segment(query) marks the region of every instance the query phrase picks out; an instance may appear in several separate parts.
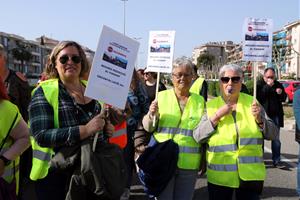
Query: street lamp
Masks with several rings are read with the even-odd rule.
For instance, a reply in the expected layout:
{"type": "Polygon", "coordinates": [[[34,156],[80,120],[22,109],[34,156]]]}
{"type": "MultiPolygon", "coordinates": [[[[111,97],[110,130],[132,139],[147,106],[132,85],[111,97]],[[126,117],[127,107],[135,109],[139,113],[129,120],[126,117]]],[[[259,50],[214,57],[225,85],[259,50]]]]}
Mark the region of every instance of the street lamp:
{"type": "MultiPolygon", "coordinates": [[[[137,41],[142,39],[142,37],[133,37],[133,39],[137,41]]],[[[136,62],[136,68],[140,67],[138,66],[139,62],[138,64],[138,59],[139,55],[137,55],[136,62]]]]}
{"type": "Polygon", "coordinates": [[[124,2],[124,17],[123,15],[124,20],[123,27],[124,25],[123,30],[123,34],[126,35],[125,33],[126,19],[126,8],[125,10],[126,6],[126,1],[129,1],[127,0],[120,0],[124,2]]]}

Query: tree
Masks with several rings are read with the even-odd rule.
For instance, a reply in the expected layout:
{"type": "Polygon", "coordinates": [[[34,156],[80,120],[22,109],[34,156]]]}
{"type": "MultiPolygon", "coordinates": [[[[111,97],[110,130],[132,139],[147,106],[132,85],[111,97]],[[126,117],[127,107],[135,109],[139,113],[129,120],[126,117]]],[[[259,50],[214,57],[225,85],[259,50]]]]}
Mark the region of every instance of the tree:
{"type": "Polygon", "coordinates": [[[199,68],[201,69],[201,66],[204,71],[212,71],[212,68],[216,61],[216,59],[214,55],[207,53],[203,53],[205,54],[201,54],[197,59],[197,68],[199,68]]]}
{"type": "Polygon", "coordinates": [[[25,71],[24,68],[24,64],[25,60],[27,62],[31,60],[33,56],[32,55],[30,52],[31,51],[26,50],[29,48],[24,44],[20,43],[16,43],[17,45],[18,46],[12,49],[12,54],[15,59],[21,61],[21,69],[22,67],[21,71],[23,72],[25,71]]]}

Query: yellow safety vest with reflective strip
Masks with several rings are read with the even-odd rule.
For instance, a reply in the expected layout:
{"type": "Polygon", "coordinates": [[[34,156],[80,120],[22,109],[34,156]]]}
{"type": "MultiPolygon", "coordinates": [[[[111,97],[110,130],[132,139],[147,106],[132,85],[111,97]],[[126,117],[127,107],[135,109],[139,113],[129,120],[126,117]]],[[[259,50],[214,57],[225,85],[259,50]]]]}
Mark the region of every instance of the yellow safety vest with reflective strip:
{"type": "MultiPolygon", "coordinates": [[[[227,115],[221,118],[217,126],[216,131],[208,140],[207,161],[207,178],[210,183],[227,187],[238,188],[240,184],[240,180],[247,181],[253,181],[264,180],[266,173],[263,158],[263,151],[262,147],[263,141],[263,135],[255,121],[255,119],[251,113],[251,105],[253,101],[253,97],[246,94],[240,93],[236,108],[236,124],[232,115],[227,115]],[[239,130],[237,134],[236,128],[239,130]]],[[[207,111],[208,117],[213,116],[218,109],[225,104],[224,100],[220,97],[214,99],[207,102],[207,111]]]]}
{"type": "Polygon", "coordinates": [[[194,82],[191,87],[189,91],[192,93],[194,93],[200,95],[200,93],[204,80],[204,78],[198,77],[194,82]]]}
{"type": "MultiPolygon", "coordinates": [[[[31,141],[33,153],[33,156],[32,167],[30,175],[30,179],[34,180],[41,179],[45,178],[47,175],[50,167],[49,163],[54,154],[54,152],[52,148],[50,148],[40,147],[37,143],[33,137],[31,137],[31,141]]],[[[59,104],[58,100],[59,90],[59,84],[58,79],[49,79],[51,80],[47,80],[40,83],[40,87],[43,89],[44,93],[46,99],[53,108],[54,116],[54,128],[58,128],[59,126],[59,113],[58,108],[59,104]]],[[[81,80],[83,84],[86,85],[86,81],[81,80]]]]}
{"type": "Polygon", "coordinates": [[[155,139],[159,142],[163,142],[172,138],[176,144],[177,143],[179,147],[179,154],[177,166],[182,169],[198,169],[200,164],[200,144],[195,141],[193,137],[193,130],[198,124],[202,116],[204,107],[204,100],[202,96],[191,93],[185,106],[183,113],[182,114],[176,97],[173,89],[158,92],[158,103],[159,111],[160,119],[159,117],[158,127],[154,135],[155,139]]]}
{"type": "MultiPolygon", "coordinates": [[[[18,112],[18,116],[13,126],[13,128],[20,122],[21,116],[21,115],[16,105],[13,104],[7,100],[1,100],[0,103],[0,113],[2,113],[0,116],[0,145],[8,133],[10,127],[16,115],[18,112]]],[[[11,183],[14,177],[14,170],[15,170],[16,184],[17,182],[16,188],[17,186],[16,191],[18,191],[19,183],[19,157],[18,157],[14,160],[15,164],[15,169],[14,168],[14,163],[12,162],[7,166],[5,166],[4,173],[2,176],[8,183],[11,183]]],[[[13,142],[13,140],[9,137],[8,137],[0,153],[1,155],[5,152],[12,146],[13,142]]]]}

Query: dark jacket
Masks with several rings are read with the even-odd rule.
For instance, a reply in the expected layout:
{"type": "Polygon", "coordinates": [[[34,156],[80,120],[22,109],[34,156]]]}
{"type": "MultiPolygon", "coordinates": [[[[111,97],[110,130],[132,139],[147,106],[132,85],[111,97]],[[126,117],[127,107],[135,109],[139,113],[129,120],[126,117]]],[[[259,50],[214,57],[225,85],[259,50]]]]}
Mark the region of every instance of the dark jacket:
{"type": "Polygon", "coordinates": [[[283,109],[282,102],[284,102],[287,96],[285,92],[284,88],[281,83],[275,80],[273,85],[272,87],[266,84],[264,80],[262,79],[257,81],[257,99],[264,108],[268,116],[272,119],[273,119],[278,116],[279,122],[278,126],[283,127],[284,125],[284,121],[283,116],[284,114],[283,109]],[[277,94],[276,89],[278,88],[282,89],[282,93],[281,94],[277,94]]]}
{"type": "Polygon", "coordinates": [[[23,118],[27,123],[28,119],[28,106],[31,99],[30,89],[29,85],[27,81],[23,75],[19,74],[12,70],[10,70],[8,76],[5,81],[4,81],[7,88],[9,97],[10,97],[10,101],[13,103],[18,107],[23,118]]]}

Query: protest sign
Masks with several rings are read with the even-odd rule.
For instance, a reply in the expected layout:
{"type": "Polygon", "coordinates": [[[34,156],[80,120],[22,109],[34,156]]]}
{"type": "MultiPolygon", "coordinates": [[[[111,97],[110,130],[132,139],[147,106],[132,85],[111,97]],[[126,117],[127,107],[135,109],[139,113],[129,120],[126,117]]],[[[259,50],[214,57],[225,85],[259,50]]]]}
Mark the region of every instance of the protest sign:
{"type": "Polygon", "coordinates": [[[85,96],[95,99],[100,100],[108,104],[112,105],[121,109],[125,108],[130,83],[139,46],[138,42],[104,25],[99,40],[98,45],[93,61],[85,94],[85,96]]]}
{"type": "Polygon", "coordinates": [[[173,59],[174,49],[175,31],[150,31],[149,36],[148,58],[147,61],[147,70],[153,72],[158,72],[171,73],[172,69],[172,65],[173,59]]]}
{"type": "Polygon", "coordinates": [[[243,60],[246,61],[254,61],[271,62],[272,58],[272,41],[273,31],[272,33],[273,25],[273,21],[270,19],[250,18],[246,18],[244,22],[243,29],[243,60]]]}

